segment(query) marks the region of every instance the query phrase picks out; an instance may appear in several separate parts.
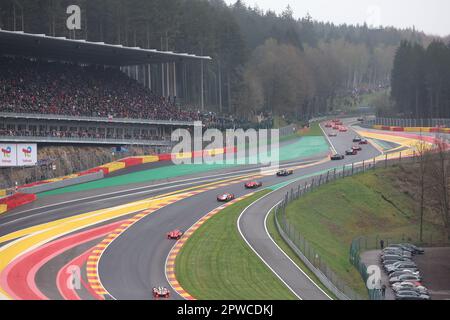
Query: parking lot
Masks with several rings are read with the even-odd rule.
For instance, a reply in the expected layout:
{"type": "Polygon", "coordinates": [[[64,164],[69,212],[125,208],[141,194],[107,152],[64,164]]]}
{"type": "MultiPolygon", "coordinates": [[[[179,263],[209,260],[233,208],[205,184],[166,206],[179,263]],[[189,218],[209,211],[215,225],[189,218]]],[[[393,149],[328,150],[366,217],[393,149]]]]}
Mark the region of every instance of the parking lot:
{"type": "MultiPolygon", "coordinates": [[[[432,300],[450,300],[450,247],[445,247],[443,248],[425,248],[425,254],[414,256],[414,260],[420,270],[423,277],[422,285],[428,288],[432,300]]],[[[395,296],[393,291],[390,287],[388,277],[380,262],[380,258],[381,250],[373,250],[364,252],[361,256],[361,259],[367,266],[372,265],[378,265],[382,271],[382,282],[386,287],[386,300],[394,300],[395,296]]]]}

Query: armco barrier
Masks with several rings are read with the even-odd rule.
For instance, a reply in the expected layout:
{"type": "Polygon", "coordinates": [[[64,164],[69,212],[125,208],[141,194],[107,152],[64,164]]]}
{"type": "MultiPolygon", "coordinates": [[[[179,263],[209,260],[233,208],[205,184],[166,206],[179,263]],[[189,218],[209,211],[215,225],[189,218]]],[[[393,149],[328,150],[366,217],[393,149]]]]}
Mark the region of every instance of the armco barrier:
{"type": "Polygon", "coordinates": [[[83,175],[70,179],[66,179],[55,182],[43,184],[25,188],[21,188],[20,191],[22,193],[29,194],[33,194],[53,190],[78,184],[97,180],[102,179],[104,175],[102,170],[89,174],[83,175]]]}
{"type": "Polygon", "coordinates": [[[2,199],[0,199],[0,205],[6,205],[6,210],[11,210],[18,207],[32,202],[36,200],[37,199],[36,195],[32,194],[29,194],[17,193],[13,195],[2,199]]]}

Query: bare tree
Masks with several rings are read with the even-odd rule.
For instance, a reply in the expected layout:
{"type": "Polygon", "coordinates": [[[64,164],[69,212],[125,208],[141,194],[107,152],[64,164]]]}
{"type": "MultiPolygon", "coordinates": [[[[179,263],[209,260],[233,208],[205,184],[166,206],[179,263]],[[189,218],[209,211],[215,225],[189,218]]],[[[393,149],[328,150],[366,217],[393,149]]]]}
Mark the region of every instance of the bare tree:
{"type": "Polygon", "coordinates": [[[423,222],[425,206],[425,180],[427,172],[427,165],[429,158],[430,152],[430,148],[429,144],[425,142],[422,138],[422,131],[420,131],[420,139],[415,147],[415,157],[419,165],[419,177],[420,199],[419,211],[420,215],[420,226],[419,237],[421,242],[423,242],[423,222]]]}
{"type": "Polygon", "coordinates": [[[450,234],[449,215],[449,188],[450,170],[448,146],[442,139],[436,138],[434,150],[433,149],[432,161],[428,161],[428,172],[427,176],[430,178],[429,195],[435,207],[436,211],[440,213],[445,230],[447,239],[449,239],[450,234]]]}

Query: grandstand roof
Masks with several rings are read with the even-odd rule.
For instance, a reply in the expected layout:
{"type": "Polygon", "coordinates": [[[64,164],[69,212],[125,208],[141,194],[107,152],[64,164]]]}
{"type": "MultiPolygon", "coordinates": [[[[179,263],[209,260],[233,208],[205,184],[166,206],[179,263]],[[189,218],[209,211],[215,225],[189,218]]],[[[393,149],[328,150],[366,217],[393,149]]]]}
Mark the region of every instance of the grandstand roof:
{"type": "Polygon", "coordinates": [[[80,40],[68,39],[64,37],[53,37],[42,34],[30,34],[19,31],[9,31],[0,29],[0,54],[5,54],[18,55],[39,58],[93,64],[104,65],[123,66],[167,62],[172,62],[184,60],[212,60],[207,56],[197,56],[192,54],[182,53],[177,53],[169,51],[160,51],[152,49],[144,49],[137,47],[127,47],[120,45],[107,44],[102,42],[92,42],[84,40],[80,40]]]}

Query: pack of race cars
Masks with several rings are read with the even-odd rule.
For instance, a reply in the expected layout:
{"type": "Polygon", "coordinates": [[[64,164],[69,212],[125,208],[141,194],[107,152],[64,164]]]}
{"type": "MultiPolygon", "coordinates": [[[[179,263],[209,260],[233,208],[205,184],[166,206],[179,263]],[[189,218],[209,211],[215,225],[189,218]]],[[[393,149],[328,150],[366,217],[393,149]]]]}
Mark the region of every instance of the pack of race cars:
{"type": "Polygon", "coordinates": [[[430,300],[430,296],[427,288],[422,285],[422,275],[416,264],[413,260],[413,256],[419,254],[424,254],[424,249],[408,243],[402,244],[393,244],[383,249],[380,256],[380,260],[383,267],[388,276],[390,285],[394,293],[396,300],[430,300]]]}

